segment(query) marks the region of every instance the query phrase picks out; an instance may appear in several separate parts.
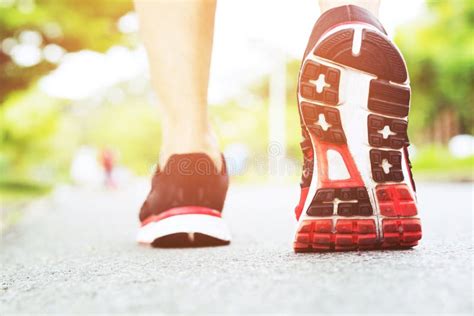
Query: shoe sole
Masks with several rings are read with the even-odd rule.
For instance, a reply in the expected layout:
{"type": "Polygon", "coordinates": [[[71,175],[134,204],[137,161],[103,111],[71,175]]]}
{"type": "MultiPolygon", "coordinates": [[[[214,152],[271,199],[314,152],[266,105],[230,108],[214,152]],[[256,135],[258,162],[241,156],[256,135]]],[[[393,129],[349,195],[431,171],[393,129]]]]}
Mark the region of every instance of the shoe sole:
{"type": "Polygon", "coordinates": [[[293,248],[296,252],[409,248],[417,245],[422,235],[408,159],[405,147],[408,143],[407,130],[407,120],[410,98],[410,90],[405,62],[395,45],[382,33],[369,25],[359,24],[348,24],[339,26],[323,36],[303,61],[299,76],[298,89],[298,101],[301,118],[312,142],[314,165],[318,172],[314,172],[309,191],[298,225],[293,248]]]}
{"type": "Polygon", "coordinates": [[[137,242],[155,247],[196,247],[226,245],[230,243],[231,237],[230,232],[225,222],[221,217],[220,212],[211,209],[200,207],[178,207],[162,213],[146,220],[139,229],[136,238],[137,242]]]}

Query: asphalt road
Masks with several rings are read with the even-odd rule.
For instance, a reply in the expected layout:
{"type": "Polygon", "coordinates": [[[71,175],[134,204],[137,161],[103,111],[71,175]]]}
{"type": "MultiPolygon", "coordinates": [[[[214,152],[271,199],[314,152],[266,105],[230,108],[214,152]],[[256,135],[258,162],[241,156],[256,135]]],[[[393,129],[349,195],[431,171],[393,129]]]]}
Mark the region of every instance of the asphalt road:
{"type": "Polygon", "coordinates": [[[419,196],[425,237],[415,250],[358,252],[321,254],[294,254],[291,247],[294,227],[293,208],[299,195],[297,186],[234,186],[229,193],[225,214],[230,223],[234,238],[232,244],[226,247],[187,249],[153,249],[135,244],[134,236],[137,223],[136,211],[147,189],[144,182],[126,189],[111,192],[66,187],[57,190],[52,197],[38,202],[25,212],[24,219],[3,237],[1,243],[1,269],[0,314],[25,313],[192,313],[220,313],[243,314],[268,313],[288,314],[299,313],[391,313],[402,314],[415,312],[471,314],[473,309],[472,264],[473,184],[419,184],[419,196]]]}

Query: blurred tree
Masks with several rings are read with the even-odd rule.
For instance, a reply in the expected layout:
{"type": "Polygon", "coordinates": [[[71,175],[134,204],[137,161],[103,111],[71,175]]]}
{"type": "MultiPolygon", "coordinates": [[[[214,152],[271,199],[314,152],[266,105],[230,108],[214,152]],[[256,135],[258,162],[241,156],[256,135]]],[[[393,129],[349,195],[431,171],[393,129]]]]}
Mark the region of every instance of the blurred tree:
{"type": "Polygon", "coordinates": [[[29,168],[41,165],[42,160],[52,156],[51,149],[49,142],[49,137],[55,133],[59,122],[58,120],[61,110],[61,102],[45,95],[36,89],[31,89],[26,92],[13,94],[0,110],[0,139],[1,143],[0,152],[0,179],[11,177],[18,179],[27,174],[31,174],[29,168]]]}
{"type": "MultiPolygon", "coordinates": [[[[71,156],[78,141],[78,131],[74,124],[64,124],[67,120],[65,101],[57,100],[47,96],[40,92],[35,83],[39,78],[55,68],[64,53],[88,49],[99,51],[104,51],[114,44],[130,44],[130,36],[120,32],[117,21],[125,14],[133,9],[131,0],[0,0],[0,144],[0,178],[28,179],[44,171],[58,173],[56,169],[67,168],[71,156]]],[[[40,174],[41,179],[50,177],[40,174]]]]}
{"type": "Polygon", "coordinates": [[[43,58],[46,48],[57,52],[63,49],[69,52],[84,49],[103,51],[120,41],[125,42],[126,38],[119,30],[117,26],[117,19],[132,9],[132,0],[43,0],[39,1],[29,0],[0,0],[0,78],[2,78],[0,88],[0,105],[5,101],[10,93],[25,89],[47,72],[55,67],[55,62],[49,62],[43,58]]]}
{"type": "MultiPolygon", "coordinates": [[[[435,124],[440,130],[447,127],[444,123],[436,124],[441,117],[446,117],[440,121],[449,121],[454,114],[457,123],[453,124],[460,133],[474,133],[474,128],[472,110],[473,103],[474,53],[474,0],[446,0],[444,1],[427,1],[429,12],[425,17],[401,28],[397,34],[396,40],[405,55],[410,73],[410,77],[412,84],[412,106],[410,119],[416,122],[410,125],[410,129],[417,135],[422,135],[435,124]]],[[[427,140],[438,140],[432,134],[427,140]]]]}

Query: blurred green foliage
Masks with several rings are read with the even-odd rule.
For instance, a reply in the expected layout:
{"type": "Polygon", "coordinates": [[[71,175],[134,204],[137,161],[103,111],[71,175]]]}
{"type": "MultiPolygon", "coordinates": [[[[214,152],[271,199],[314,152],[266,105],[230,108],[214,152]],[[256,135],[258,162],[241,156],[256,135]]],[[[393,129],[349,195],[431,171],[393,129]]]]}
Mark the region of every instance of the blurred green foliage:
{"type": "Polygon", "coordinates": [[[17,179],[20,175],[27,175],[31,174],[33,168],[40,168],[45,158],[51,158],[51,153],[52,137],[57,132],[57,128],[60,123],[61,106],[61,102],[46,96],[36,89],[33,89],[25,93],[16,93],[9,98],[0,109],[0,135],[1,139],[0,162],[0,173],[3,179],[10,174],[16,174],[17,179]]]}
{"type": "Polygon", "coordinates": [[[126,104],[113,104],[107,103],[93,110],[87,112],[87,116],[81,119],[80,143],[89,145],[99,149],[109,147],[119,154],[118,160],[138,174],[145,174],[149,173],[151,166],[158,160],[158,154],[161,142],[161,129],[159,119],[156,108],[146,103],[141,99],[128,99],[126,104]],[[113,112],[113,118],[110,116],[113,112]]]}
{"type": "Polygon", "coordinates": [[[454,111],[460,124],[460,132],[474,134],[473,102],[474,96],[474,0],[446,0],[444,1],[428,1],[428,14],[401,28],[397,32],[396,41],[405,56],[410,74],[410,78],[412,85],[412,103],[410,120],[415,121],[410,126],[410,131],[416,135],[424,132],[442,110],[449,109],[454,111]]]}
{"type": "Polygon", "coordinates": [[[447,148],[439,145],[429,145],[421,148],[416,154],[413,166],[413,171],[417,178],[421,178],[433,180],[439,180],[444,181],[448,180],[469,181],[473,181],[474,177],[474,172],[473,168],[474,164],[474,156],[462,158],[453,157],[447,148]]]}
{"type": "MultiPolygon", "coordinates": [[[[0,40],[10,38],[18,41],[19,34],[25,30],[38,32],[41,36],[43,47],[49,44],[57,44],[69,52],[78,51],[85,48],[100,51],[106,50],[113,44],[126,43],[126,37],[120,33],[116,25],[118,18],[132,9],[132,0],[43,0],[39,1],[27,0],[0,0],[0,40]]],[[[0,88],[0,104],[7,98],[10,93],[27,88],[40,77],[55,67],[54,64],[43,61],[32,67],[22,67],[15,64],[7,54],[0,49],[0,77],[2,81],[0,88]]]]}
{"type": "MultiPolygon", "coordinates": [[[[73,153],[79,141],[78,130],[68,114],[67,101],[50,98],[39,91],[35,84],[37,80],[57,66],[43,59],[38,63],[30,67],[19,66],[4,50],[0,48],[0,178],[28,178],[35,177],[52,180],[57,179],[57,174],[64,174],[69,165],[73,153]]],[[[118,18],[133,9],[131,0],[44,0],[40,1],[26,0],[0,0],[0,41],[3,49],[7,39],[16,44],[21,44],[21,37],[24,31],[32,31],[40,37],[39,50],[50,44],[57,44],[69,53],[85,49],[104,51],[114,44],[130,44],[130,38],[119,32],[117,25],[118,18]]]]}
{"type": "Polygon", "coordinates": [[[49,192],[52,188],[39,183],[20,181],[6,181],[2,180],[0,183],[0,200],[9,202],[7,201],[13,200],[16,202],[20,201],[24,199],[27,200],[33,197],[39,196],[49,192]]]}

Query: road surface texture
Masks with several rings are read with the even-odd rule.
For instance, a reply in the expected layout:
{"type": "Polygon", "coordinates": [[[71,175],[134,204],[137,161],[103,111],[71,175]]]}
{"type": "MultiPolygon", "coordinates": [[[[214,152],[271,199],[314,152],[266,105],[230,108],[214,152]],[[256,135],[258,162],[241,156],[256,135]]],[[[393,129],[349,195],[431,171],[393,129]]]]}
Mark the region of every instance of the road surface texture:
{"type": "Polygon", "coordinates": [[[224,313],[237,314],[276,313],[280,314],[317,313],[389,313],[404,314],[413,312],[463,314],[472,314],[472,209],[473,197],[472,184],[419,184],[419,198],[425,238],[415,250],[356,252],[320,254],[295,254],[291,248],[294,226],[293,210],[299,194],[297,186],[233,186],[224,211],[233,232],[233,242],[227,247],[188,249],[154,249],[137,245],[134,240],[137,223],[137,210],[148,188],[144,181],[115,192],[67,187],[59,189],[50,197],[34,204],[25,214],[23,220],[2,237],[1,245],[1,263],[0,314],[29,313],[184,313],[224,313]]]}

